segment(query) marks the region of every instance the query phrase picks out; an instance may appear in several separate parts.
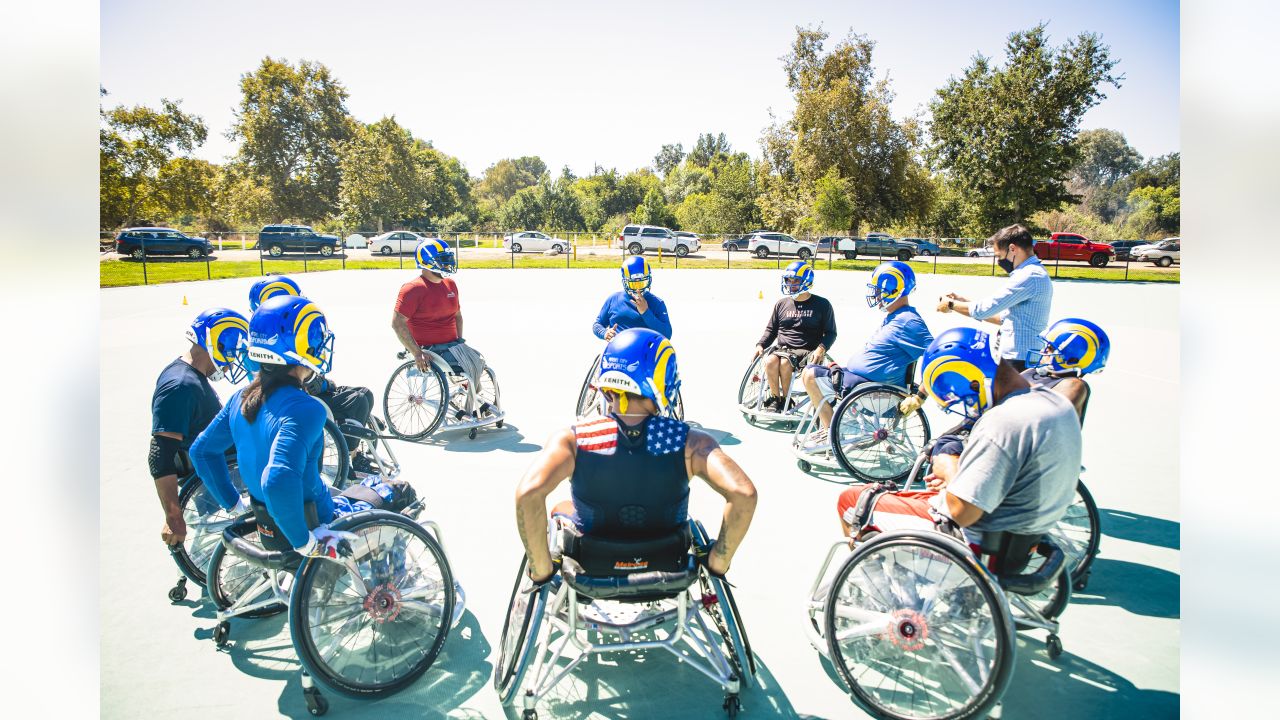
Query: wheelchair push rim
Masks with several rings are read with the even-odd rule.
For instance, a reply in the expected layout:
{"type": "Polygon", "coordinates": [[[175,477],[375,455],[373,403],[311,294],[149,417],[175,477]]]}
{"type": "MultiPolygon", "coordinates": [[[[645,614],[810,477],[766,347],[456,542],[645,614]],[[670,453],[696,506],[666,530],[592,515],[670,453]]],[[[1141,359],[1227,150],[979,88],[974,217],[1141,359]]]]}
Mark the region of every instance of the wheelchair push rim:
{"type": "Polygon", "coordinates": [[[234,516],[220,506],[206,490],[202,481],[193,475],[183,486],[179,495],[179,502],[187,529],[187,534],[182,544],[174,548],[173,557],[183,575],[201,587],[206,585],[209,562],[217,546],[221,544],[222,531],[234,520],[234,516]]]}
{"type": "Polygon", "coordinates": [[[1087,576],[1093,561],[1099,550],[1101,533],[1099,512],[1092,496],[1082,481],[1078,481],[1073,501],[1064,515],[1049,532],[1054,541],[1067,554],[1067,565],[1073,582],[1078,583],[1087,576]]]}
{"type": "Polygon", "coordinates": [[[831,585],[824,612],[824,625],[830,660],[856,699],[877,716],[895,718],[966,718],[983,716],[1001,697],[1011,674],[1014,650],[1013,626],[1004,594],[961,542],[931,531],[901,531],[882,534],[860,545],[842,566],[831,585]]]}
{"type": "Polygon", "coordinates": [[[601,355],[596,355],[583,380],[575,408],[575,415],[579,417],[587,415],[589,411],[595,408],[597,403],[599,392],[592,384],[598,371],[601,355]]]}
{"type": "Polygon", "coordinates": [[[402,439],[413,441],[419,440],[431,434],[439,425],[444,416],[448,383],[442,371],[433,364],[426,373],[418,372],[415,362],[411,360],[398,367],[389,380],[383,398],[384,417],[392,433],[402,439]]]}
{"type": "Polygon", "coordinates": [[[334,529],[356,533],[360,538],[351,541],[352,556],[344,561],[311,558],[300,567],[290,599],[290,632],[301,663],[312,676],[337,693],[353,697],[374,697],[392,694],[415,682],[434,663],[447,637],[456,600],[454,581],[447,561],[438,543],[424,528],[401,515],[372,509],[343,517],[333,524],[334,529]]]}
{"type": "MultiPolygon", "coordinates": [[[[220,541],[212,553],[208,566],[210,582],[206,585],[210,598],[218,609],[225,611],[242,600],[255,600],[244,596],[269,575],[267,571],[245,560],[232,552],[228,551],[220,541]]],[[[236,617],[249,619],[269,617],[286,611],[287,607],[282,601],[256,609],[235,613],[236,617]]],[[[244,538],[255,545],[261,545],[257,531],[245,534],[244,538]]],[[[265,596],[270,590],[269,584],[257,595],[265,596]]]]}
{"type": "MultiPolygon", "coordinates": [[[[742,688],[749,687],[757,672],[756,661],[739,611],[728,584],[722,579],[711,574],[704,566],[699,573],[699,585],[702,595],[699,600],[712,619],[728,650],[727,655],[737,674],[742,688]]],[[[694,521],[693,526],[694,543],[704,545],[710,542],[702,523],[694,521]]]]}
{"type": "Polygon", "coordinates": [[[320,461],[320,475],[327,483],[338,489],[344,489],[349,483],[350,455],[348,446],[336,423],[331,419],[326,421],[323,431],[324,446],[320,461]]]}
{"type": "Polygon", "coordinates": [[[921,450],[930,440],[930,424],[921,408],[906,416],[899,415],[897,405],[909,395],[901,387],[879,384],[858,386],[838,404],[832,418],[831,447],[841,468],[853,477],[866,482],[899,482],[908,476],[921,450]]]}
{"type": "Polygon", "coordinates": [[[532,582],[527,573],[527,558],[522,558],[512,593],[499,645],[499,656],[494,668],[493,683],[502,704],[509,704],[522,684],[529,662],[529,657],[535,646],[545,610],[549,585],[531,593],[532,582]]]}

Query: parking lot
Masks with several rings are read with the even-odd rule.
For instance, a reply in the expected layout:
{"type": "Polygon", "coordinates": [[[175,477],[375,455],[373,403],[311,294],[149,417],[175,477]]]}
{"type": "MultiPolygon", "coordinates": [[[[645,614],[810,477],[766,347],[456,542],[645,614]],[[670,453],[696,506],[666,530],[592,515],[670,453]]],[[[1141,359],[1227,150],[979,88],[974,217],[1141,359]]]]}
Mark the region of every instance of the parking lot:
{"type": "MultiPolygon", "coordinates": [[[[1000,716],[1006,718],[1176,717],[1179,705],[1180,587],[1178,285],[1064,281],[1054,283],[1053,317],[1076,315],[1095,320],[1109,333],[1114,348],[1106,371],[1089,378],[1094,391],[1084,432],[1084,479],[1100,506],[1104,533],[1089,589],[1077,595],[1061,620],[1065,654],[1055,661],[1046,657],[1042,632],[1021,633],[1013,677],[1000,716]]],[[[178,573],[158,537],[162,517],[146,469],[150,398],[156,373],[184,349],[183,328],[203,308],[222,304],[243,310],[253,277],[101,291],[101,529],[100,596],[102,717],[307,717],[285,616],[232,622],[232,645],[219,652],[210,637],[216,622],[208,604],[195,596],[174,606],[165,598],[178,573]]],[[[512,513],[514,485],[551,432],[569,423],[583,373],[600,346],[589,330],[603,297],[617,289],[617,270],[589,269],[516,273],[471,271],[464,268],[457,276],[469,339],[497,371],[509,424],[504,429],[393,444],[406,475],[428,502],[424,516],[441,522],[453,570],[467,592],[467,612],[432,669],[408,690],[374,703],[328,694],[332,717],[517,718],[501,706],[490,682],[506,607],[521,551],[512,513]]],[[[779,289],[777,272],[683,273],[659,269],[653,286],[671,310],[687,417],[715,436],[753,479],[759,491],[759,509],[729,577],[761,668],[756,687],[743,694],[744,718],[863,718],[829,665],[806,643],[802,628],[805,591],[838,527],[835,506],[840,480],[799,471],[784,434],[748,424],[735,409],[736,388],[779,289]]],[[[665,653],[641,653],[585,663],[540,709],[541,718],[722,718],[720,688],[665,653]]],[[[380,401],[399,349],[388,323],[398,287],[416,274],[411,269],[321,273],[295,278],[328,315],[337,337],[333,379],[340,384],[369,386],[380,401]]],[[[819,272],[814,290],[835,305],[840,334],[832,353],[841,360],[874,330],[882,316],[866,307],[863,284],[819,272]]],[[[928,300],[951,290],[972,298],[996,291],[999,279],[921,274],[916,302],[934,334],[967,320],[934,312],[928,300]]],[[[716,532],[720,498],[695,480],[689,511],[716,532]]],[[[932,405],[928,417],[936,430],[949,424],[932,405]]],[[[234,389],[217,383],[224,399],[234,389]]]]}

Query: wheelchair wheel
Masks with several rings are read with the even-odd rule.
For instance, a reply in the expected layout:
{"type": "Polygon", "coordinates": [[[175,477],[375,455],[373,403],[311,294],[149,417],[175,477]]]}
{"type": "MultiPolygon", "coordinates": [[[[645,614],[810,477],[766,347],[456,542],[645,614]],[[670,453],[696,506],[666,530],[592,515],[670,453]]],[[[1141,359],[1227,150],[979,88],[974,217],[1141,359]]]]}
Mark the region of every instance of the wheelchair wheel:
{"type": "Polygon", "coordinates": [[[412,441],[420,440],[428,436],[438,427],[444,416],[448,384],[443,372],[433,364],[427,373],[419,372],[412,360],[401,365],[392,375],[384,392],[383,405],[385,418],[393,434],[402,439],[412,441]]]}
{"type": "Polygon", "coordinates": [[[323,435],[324,439],[324,446],[320,462],[320,470],[321,478],[328,484],[339,489],[343,489],[349,484],[350,452],[345,438],[334,421],[330,419],[325,422],[323,435]]]}
{"type": "Polygon", "coordinates": [[[595,409],[598,399],[599,391],[591,385],[598,371],[601,356],[597,355],[584,378],[577,401],[575,412],[575,417],[583,417],[595,409]]]}
{"type": "Polygon", "coordinates": [[[500,407],[500,390],[496,379],[496,375],[490,367],[486,366],[483,371],[480,381],[480,386],[477,392],[477,409],[486,403],[493,407],[495,411],[500,407]]]}
{"type": "Polygon", "coordinates": [[[172,551],[173,557],[183,575],[202,588],[206,583],[206,569],[216,546],[220,546],[222,532],[235,517],[220,506],[206,490],[202,480],[192,475],[179,492],[179,502],[187,528],[187,536],[183,543],[172,551]]]}
{"type": "Polygon", "coordinates": [[[763,356],[754,359],[747,369],[740,383],[738,394],[738,405],[754,408],[758,408],[758,404],[762,401],[761,395],[765,386],[763,356]]]}
{"type": "Polygon", "coordinates": [[[1063,549],[1067,556],[1067,564],[1075,591],[1084,590],[1087,584],[1092,563],[1098,552],[1101,538],[1100,515],[1094,499],[1082,481],[1078,481],[1074,500],[1063,517],[1049,533],[1056,543],[1063,549]]]}
{"type": "MultiPolygon", "coordinates": [[[[232,553],[219,541],[212,552],[208,567],[209,580],[207,587],[210,597],[218,609],[227,610],[255,585],[267,575],[268,571],[247,561],[232,553]]],[[[280,613],[288,608],[284,603],[278,603],[238,615],[244,618],[259,618],[272,616],[280,613]]],[[[257,532],[246,534],[244,538],[257,544],[258,540],[257,532]]]]}
{"type": "MultiPolygon", "coordinates": [[[[699,585],[702,595],[702,601],[724,641],[729,659],[744,689],[750,686],[756,672],[756,663],[743,622],[728,584],[713,575],[704,567],[699,571],[699,585]]],[[[710,541],[701,522],[694,522],[694,542],[700,546],[707,545],[710,541]]]]}
{"type": "Polygon", "coordinates": [[[546,606],[549,586],[544,586],[539,592],[531,592],[532,582],[527,573],[527,558],[522,558],[513,590],[499,645],[499,657],[494,669],[493,683],[502,704],[509,704],[522,684],[531,654],[536,646],[546,606]]]}
{"type": "Polygon", "coordinates": [[[832,448],[839,464],[850,475],[863,482],[900,482],[909,474],[917,456],[930,439],[930,427],[922,408],[905,417],[897,411],[898,404],[908,396],[908,392],[900,387],[877,383],[858,386],[849,392],[837,406],[832,419],[832,448]]]}
{"type": "Polygon", "coordinates": [[[1015,647],[1013,624],[1003,594],[962,543],[933,531],[898,531],[880,534],[858,546],[836,575],[828,595],[823,619],[830,660],[856,698],[874,715],[898,719],[982,717],[1001,698],[1012,672],[1015,647]]]}
{"type": "Polygon", "coordinates": [[[673,414],[676,420],[683,421],[685,416],[682,393],[678,390],[676,396],[673,406],[673,414]]]}
{"type": "Polygon", "coordinates": [[[437,541],[423,527],[401,515],[375,509],[346,515],[333,523],[333,529],[356,533],[360,538],[351,541],[352,555],[344,561],[311,558],[299,568],[289,603],[290,634],[305,671],[335,692],[352,697],[376,697],[392,694],[410,685],[430,667],[440,652],[447,637],[456,599],[453,578],[447,561],[437,541]]]}

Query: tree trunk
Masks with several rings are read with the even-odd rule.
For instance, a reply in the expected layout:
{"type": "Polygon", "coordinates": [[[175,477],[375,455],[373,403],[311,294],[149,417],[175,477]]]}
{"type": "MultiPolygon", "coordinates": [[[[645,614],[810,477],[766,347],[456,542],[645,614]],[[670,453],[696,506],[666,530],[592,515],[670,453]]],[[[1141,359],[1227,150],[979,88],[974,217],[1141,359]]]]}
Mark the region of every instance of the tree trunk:
{"type": "Polygon", "coordinates": [[[381,234],[384,232],[384,223],[383,219],[380,215],[377,219],[377,225],[378,233],[381,234]]]}

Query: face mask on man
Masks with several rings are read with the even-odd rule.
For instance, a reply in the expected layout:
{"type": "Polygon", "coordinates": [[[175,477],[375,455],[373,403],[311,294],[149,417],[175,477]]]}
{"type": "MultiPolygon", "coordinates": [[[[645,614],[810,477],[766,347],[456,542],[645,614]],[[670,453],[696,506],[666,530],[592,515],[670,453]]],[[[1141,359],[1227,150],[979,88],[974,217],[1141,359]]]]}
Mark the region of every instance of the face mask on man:
{"type": "MultiPolygon", "coordinates": [[[[1006,257],[998,260],[997,264],[1006,274],[1010,274],[1014,268],[1013,261],[1006,257]]],[[[1012,244],[1006,248],[1006,255],[1012,252],[1012,244]]]]}

